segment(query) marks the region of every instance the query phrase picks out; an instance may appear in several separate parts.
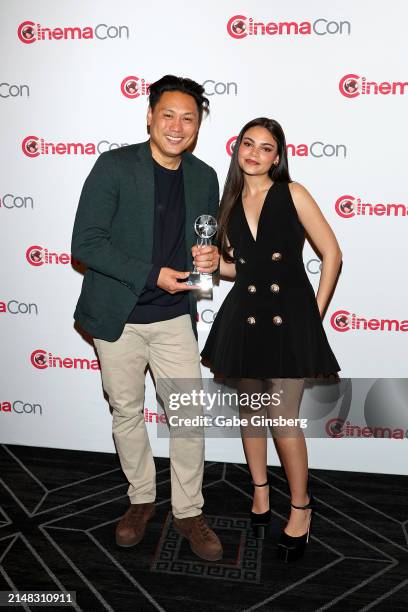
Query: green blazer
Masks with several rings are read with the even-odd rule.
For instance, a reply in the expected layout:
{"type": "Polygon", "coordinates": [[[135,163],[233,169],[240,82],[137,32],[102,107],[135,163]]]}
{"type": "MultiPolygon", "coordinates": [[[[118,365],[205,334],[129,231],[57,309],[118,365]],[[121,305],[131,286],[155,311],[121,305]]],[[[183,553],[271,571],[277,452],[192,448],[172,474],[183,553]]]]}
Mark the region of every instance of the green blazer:
{"type": "MultiPolygon", "coordinates": [[[[119,338],[129,315],[143,290],[152,266],[153,229],[154,217],[154,173],[150,145],[148,141],[101,153],[84,184],[74,224],[71,249],[73,257],[87,266],[74,317],[81,327],[92,336],[109,341],[114,341],[119,338]]],[[[201,213],[217,216],[219,200],[219,190],[216,172],[209,166],[190,153],[185,151],[182,156],[186,209],[186,240],[187,262],[191,261],[191,246],[197,242],[193,222],[201,213]]],[[[197,337],[196,323],[197,313],[195,292],[189,292],[190,314],[194,332],[197,337]]]]}

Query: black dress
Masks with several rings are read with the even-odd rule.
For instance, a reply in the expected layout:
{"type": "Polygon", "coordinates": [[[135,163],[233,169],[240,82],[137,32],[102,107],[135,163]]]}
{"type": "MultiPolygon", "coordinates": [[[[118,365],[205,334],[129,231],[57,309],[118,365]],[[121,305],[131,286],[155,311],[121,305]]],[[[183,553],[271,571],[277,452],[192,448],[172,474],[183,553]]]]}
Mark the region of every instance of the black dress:
{"type": "Polygon", "coordinates": [[[236,202],[228,224],[228,238],[232,247],[236,265],[236,280],[220,309],[214,321],[202,353],[203,363],[211,368],[214,373],[233,378],[307,378],[335,374],[340,368],[328,342],[322,323],[313,288],[305,270],[302,257],[305,234],[304,226],[300,223],[290,192],[288,184],[275,182],[267,193],[259,219],[256,242],[253,237],[247,222],[241,198],[236,202]]]}

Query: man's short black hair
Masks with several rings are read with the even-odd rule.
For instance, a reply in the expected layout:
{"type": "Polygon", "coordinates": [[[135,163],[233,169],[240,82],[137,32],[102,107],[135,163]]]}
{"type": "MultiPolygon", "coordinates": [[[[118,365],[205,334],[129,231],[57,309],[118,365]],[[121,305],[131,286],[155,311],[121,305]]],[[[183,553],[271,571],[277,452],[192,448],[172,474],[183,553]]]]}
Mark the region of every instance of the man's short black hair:
{"type": "Polygon", "coordinates": [[[178,91],[192,96],[196,102],[200,121],[201,121],[203,114],[208,115],[209,111],[209,100],[204,95],[205,91],[203,86],[189,78],[179,77],[172,75],[166,75],[149,86],[149,104],[152,109],[152,111],[163,93],[169,91],[178,91]]]}

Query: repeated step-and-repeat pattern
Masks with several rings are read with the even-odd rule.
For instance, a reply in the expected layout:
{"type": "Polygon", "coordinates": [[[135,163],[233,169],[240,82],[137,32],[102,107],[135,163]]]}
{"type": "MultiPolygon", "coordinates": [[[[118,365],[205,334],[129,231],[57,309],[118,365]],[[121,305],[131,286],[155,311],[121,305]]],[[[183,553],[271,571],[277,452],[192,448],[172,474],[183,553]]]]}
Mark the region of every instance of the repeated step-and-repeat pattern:
{"type": "MultiPolygon", "coordinates": [[[[222,188],[237,133],[245,122],[261,115],[277,119],[286,131],[291,176],[311,191],[335,232],[343,252],[343,270],[323,324],[344,376],[367,379],[359,410],[380,379],[390,379],[381,398],[385,422],[402,395],[391,391],[407,374],[408,289],[406,285],[408,196],[405,177],[407,129],[408,74],[406,68],[408,7],[403,0],[391,3],[311,0],[290,0],[284,3],[223,1],[199,4],[178,0],[145,4],[124,0],[118,4],[105,0],[60,2],[23,0],[1,3],[1,32],[0,107],[1,119],[0,248],[2,267],[0,290],[0,327],[1,331],[0,442],[113,452],[110,411],[102,390],[99,366],[92,343],[75,329],[72,316],[82,281],[81,269],[72,261],[69,249],[74,216],[83,182],[101,152],[147,139],[146,118],[149,84],[168,73],[191,77],[203,84],[211,103],[211,113],[202,126],[195,154],[216,169],[222,188]]],[[[402,424],[405,435],[383,440],[343,433],[340,439],[312,439],[308,445],[313,467],[407,473],[405,454],[408,438],[402,424]]],[[[231,285],[222,281],[211,300],[199,301],[199,341],[202,346],[218,308],[231,285]]],[[[155,454],[166,456],[168,441],[157,436],[157,406],[153,385],[148,377],[146,391],[146,420],[155,454]]],[[[208,439],[207,459],[242,460],[240,439],[208,439]]],[[[318,287],[321,261],[308,244],[303,257],[312,285],[318,287]]],[[[277,462],[271,446],[270,463],[277,462]]]]}

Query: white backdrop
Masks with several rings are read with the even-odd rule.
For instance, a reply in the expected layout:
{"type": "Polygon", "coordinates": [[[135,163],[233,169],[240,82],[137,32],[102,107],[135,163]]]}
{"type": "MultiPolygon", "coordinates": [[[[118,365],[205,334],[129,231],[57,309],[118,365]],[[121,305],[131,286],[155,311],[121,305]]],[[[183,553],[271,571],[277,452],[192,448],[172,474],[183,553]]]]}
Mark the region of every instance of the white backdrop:
{"type": "MultiPolygon", "coordinates": [[[[387,4],[377,1],[322,1],[271,3],[266,0],[194,3],[178,0],[145,5],[126,0],[116,3],[100,0],[59,2],[23,0],[1,4],[1,41],[0,105],[2,122],[0,208],[2,277],[0,290],[1,360],[0,442],[113,452],[108,406],[103,397],[99,370],[86,367],[96,358],[93,348],[74,330],[72,316],[82,280],[69,261],[71,230],[82,184],[100,152],[124,144],[146,140],[147,85],[167,73],[183,75],[204,83],[211,102],[211,116],[203,124],[195,154],[216,168],[222,186],[229,163],[228,145],[244,123],[262,114],[278,119],[287,135],[291,176],[311,190],[336,234],[344,255],[343,271],[324,323],[330,343],[346,377],[397,378],[407,377],[407,292],[406,282],[408,197],[403,174],[406,164],[408,77],[406,72],[408,7],[403,0],[387,4]],[[346,326],[340,329],[335,318],[343,312],[346,326]],[[134,94],[123,95],[132,81],[134,94]]],[[[399,473],[407,473],[406,440],[343,440],[309,440],[311,467],[399,473]]],[[[199,340],[203,345],[214,314],[231,286],[225,282],[215,292],[214,300],[200,302],[199,340]]],[[[243,461],[240,440],[207,440],[207,459],[243,461]]],[[[308,245],[303,256],[313,285],[318,286],[319,261],[308,245]]],[[[148,425],[155,455],[167,456],[167,441],[155,437],[155,423],[148,425]]],[[[157,411],[151,380],[147,380],[146,409],[157,411]]],[[[272,447],[269,462],[277,463],[272,447]]],[[[384,414],[394,406],[384,402],[384,414]]]]}

